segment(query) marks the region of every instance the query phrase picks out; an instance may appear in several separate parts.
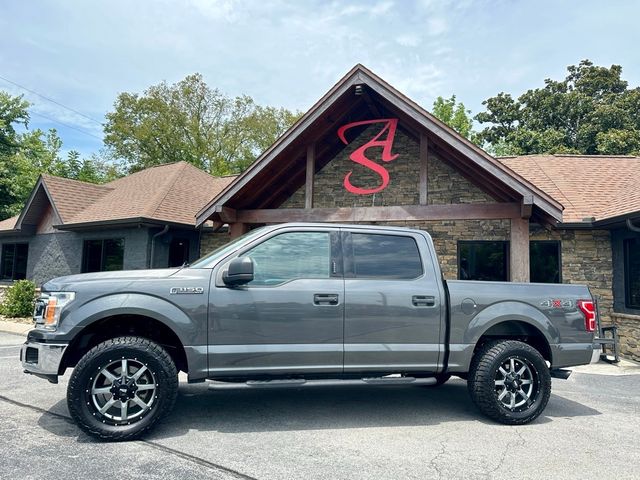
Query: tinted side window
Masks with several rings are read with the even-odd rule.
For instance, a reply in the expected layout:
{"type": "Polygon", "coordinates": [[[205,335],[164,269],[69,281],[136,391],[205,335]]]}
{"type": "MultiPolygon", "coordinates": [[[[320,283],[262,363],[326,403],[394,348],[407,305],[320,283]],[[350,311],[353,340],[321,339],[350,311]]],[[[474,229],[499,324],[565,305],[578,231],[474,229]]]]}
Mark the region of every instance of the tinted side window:
{"type": "Polygon", "coordinates": [[[269,239],[245,253],[243,256],[252,258],[254,265],[254,279],[249,285],[276,285],[291,280],[302,278],[330,278],[330,237],[328,232],[291,232],[281,234],[269,239]]]}
{"type": "Polygon", "coordinates": [[[351,233],[353,251],[354,273],[356,278],[406,279],[413,279],[419,277],[423,272],[421,260],[417,244],[414,239],[410,237],[375,234],[369,234],[351,233]]]}

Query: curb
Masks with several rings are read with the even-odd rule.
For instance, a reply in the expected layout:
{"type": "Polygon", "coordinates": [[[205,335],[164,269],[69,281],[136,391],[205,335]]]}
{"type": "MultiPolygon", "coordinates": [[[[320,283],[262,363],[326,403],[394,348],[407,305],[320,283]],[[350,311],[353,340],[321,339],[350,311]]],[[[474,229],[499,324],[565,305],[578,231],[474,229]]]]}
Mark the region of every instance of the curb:
{"type": "Polygon", "coordinates": [[[5,333],[15,334],[27,337],[26,336],[29,331],[33,329],[33,325],[8,321],[4,320],[0,320],[0,332],[5,333]]]}

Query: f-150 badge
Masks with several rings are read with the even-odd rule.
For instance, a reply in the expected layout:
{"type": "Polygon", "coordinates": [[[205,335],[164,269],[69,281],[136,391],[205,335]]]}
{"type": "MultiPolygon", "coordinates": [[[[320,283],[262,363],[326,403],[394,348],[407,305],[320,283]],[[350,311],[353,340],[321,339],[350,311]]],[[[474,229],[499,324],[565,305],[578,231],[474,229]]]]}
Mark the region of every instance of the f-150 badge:
{"type": "Polygon", "coordinates": [[[170,290],[170,294],[203,294],[204,292],[204,288],[202,287],[172,287],[170,290]]]}

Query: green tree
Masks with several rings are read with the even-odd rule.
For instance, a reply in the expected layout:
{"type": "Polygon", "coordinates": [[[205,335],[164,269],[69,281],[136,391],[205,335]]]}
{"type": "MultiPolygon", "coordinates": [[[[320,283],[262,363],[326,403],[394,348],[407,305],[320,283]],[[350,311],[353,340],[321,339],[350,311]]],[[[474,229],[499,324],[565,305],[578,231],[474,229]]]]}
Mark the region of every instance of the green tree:
{"type": "Polygon", "coordinates": [[[473,140],[475,135],[473,131],[473,120],[471,116],[471,111],[466,109],[462,102],[457,103],[455,94],[447,99],[440,96],[434,101],[432,111],[433,115],[465,137],[473,140]]]}
{"type": "Polygon", "coordinates": [[[45,132],[41,130],[27,130],[29,119],[29,104],[20,96],[12,96],[0,90],[0,220],[19,213],[35,184],[40,174],[49,174],[96,183],[101,183],[115,179],[119,175],[118,166],[96,155],[88,159],[81,159],[78,152],[70,151],[65,157],[62,153],[63,144],[55,128],[45,132]],[[20,133],[17,127],[23,127],[20,133]]]}
{"type": "Polygon", "coordinates": [[[568,66],[566,78],[560,81],[545,79],[543,88],[530,89],[515,99],[509,94],[503,92],[482,102],[486,109],[474,118],[486,126],[479,134],[480,140],[494,153],[501,155],[514,155],[544,153],[609,154],[637,154],[640,150],[640,88],[628,89],[628,83],[621,78],[622,68],[618,65],[607,67],[596,66],[590,60],[583,60],[578,65],[568,66]]]}
{"type": "Polygon", "coordinates": [[[165,82],[150,87],[141,95],[133,93],[121,93],[117,98],[112,112],[108,113],[105,128],[105,145],[111,149],[116,157],[124,159],[132,172],[154,165],[178,161],[186,161],[214,175],[237,173],[245,169],[261,151],[267,147],[293,123],[299,115],[287,110],[258,106],[250,96],[228,97],[207,85],[200,74],[193,74],[170,86],[165,82]]]}

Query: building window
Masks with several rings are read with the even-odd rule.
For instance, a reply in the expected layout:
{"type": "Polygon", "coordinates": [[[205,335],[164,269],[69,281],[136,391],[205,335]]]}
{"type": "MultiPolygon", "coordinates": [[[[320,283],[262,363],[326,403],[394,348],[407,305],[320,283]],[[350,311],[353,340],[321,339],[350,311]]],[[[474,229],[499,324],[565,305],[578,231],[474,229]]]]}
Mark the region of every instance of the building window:
{"type": "Polygon", "coordinates": [[[458,241],[458,279],[463,280],[502,281],[508,281],[508,242],[504,241],[458,241]]]}
{"type": "Polygon", "coordinates": [[[540,283],[561,283],[561,241],[530,241],[530,281],[540,283]]]}
{"type": "Polygon", "coordinates": [[[410,237],[375,234],[363,234],[353,233],[351,236],[353,249],[354,275],[357,278],[394,279],[414,279],[422,275],[423,271],[422,264],[418,248],[414,239],[410,237]]]}
{"type": "Polygon", "coordinates": [[[254,263],[254,279],[249,285],[272,286],[298,279],[322,279],[330,277],[330,238],[328,232],[288,232],[270,238],[242,255],[251,258],[254,263]]]}
{"type": "Polygon", "coordinates": [[[123,270],[124,246],[124,239],[103,239],[99,240],[84,240],[82,268],[83,273],[89,272],[123,270]]]}
{"type": "Polygon", "coordinates": [[[168,267],[180,267],[184,265],[189,262],[189,256],[190,244],[189,239],[180,237],[172,239],[169,246],[169,250],[168,267]]]}
{"type": "Polygon", "coordinates": [[[624,241],[624,260],[625,282],[625,290],[626,308],[640,309],[640,239],[628,239],[624,241]]]}
{"type": "Polygon", "coordinates": [[[3,244],[0,260],[0,279],[5,280],[18,280],[26,278],[28,251],[28,243],[15,243],[13,244],[3,244]]]}

